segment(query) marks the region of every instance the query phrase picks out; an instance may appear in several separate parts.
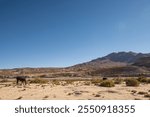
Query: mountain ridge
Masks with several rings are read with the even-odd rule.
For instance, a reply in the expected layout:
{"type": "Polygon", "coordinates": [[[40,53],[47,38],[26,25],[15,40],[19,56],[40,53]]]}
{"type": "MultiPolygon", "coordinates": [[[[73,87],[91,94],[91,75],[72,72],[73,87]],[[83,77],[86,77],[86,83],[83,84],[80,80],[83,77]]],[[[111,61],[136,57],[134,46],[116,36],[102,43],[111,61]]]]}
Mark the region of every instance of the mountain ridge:
{"type": "Polygon", "coordinates": [[[0,74],[1,76],[6,75],[16,75],[23,74],[41,76],[51,77],[62,76],[83,76],[92,75],[113,76],[126,76],[131,75],[146,74],[150,74],[150,53],[136,53],[131,51],[127,52],[123,52],[114,52],[107,55],[106,56],[91,60],[91,61],[86,62],[79,64],[77,64],[73,66],[61,68],[55,68],[51,67],[47,68],[41,67],[43,68],[28,68],[30,67],[24,68],[17,68],[5,70],[0,70],[0,74]]]}

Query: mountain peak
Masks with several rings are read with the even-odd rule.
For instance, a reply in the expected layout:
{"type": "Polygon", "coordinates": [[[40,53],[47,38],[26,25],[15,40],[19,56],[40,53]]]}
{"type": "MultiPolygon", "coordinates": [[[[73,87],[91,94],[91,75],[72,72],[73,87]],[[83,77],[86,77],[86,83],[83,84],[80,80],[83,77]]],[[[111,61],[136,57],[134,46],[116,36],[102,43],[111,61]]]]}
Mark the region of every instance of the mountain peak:
{"type": "Polygon", "coordinates": [[[107,56],[100,58],[104,60],[104,59],[108,59],[115,62],[119,62],[132,63],[136,61],[138,59],[142,57],[149,57],[150,55],[150,54],[136,53],[131,51],[127,52],[121,51],[123,52],[114,52],[110,54],[108,54],[107,56]]]}

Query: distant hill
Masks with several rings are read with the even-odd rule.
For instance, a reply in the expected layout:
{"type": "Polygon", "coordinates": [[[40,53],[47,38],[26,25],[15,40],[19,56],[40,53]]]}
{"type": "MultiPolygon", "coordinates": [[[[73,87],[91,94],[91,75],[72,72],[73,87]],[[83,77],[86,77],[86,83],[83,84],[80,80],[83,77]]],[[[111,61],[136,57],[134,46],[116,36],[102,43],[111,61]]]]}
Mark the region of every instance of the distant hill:
{"type": "Polygon", "coordinates": [[[97,75],[106,76],[132,76],[140,74],[149,74],[150,76],[150,53],[146,54],[142,53],[128,52],[115,52],[102,57],[98,58],[90,61],[72,66],[64,68],[19,68],[3,70],[0,70],[0,77],[8,76],[25,75],[32,76],[32,77],[36,76],[41,77],[55,77],[66,76],[64,77],[81,76],[97,75]]]}

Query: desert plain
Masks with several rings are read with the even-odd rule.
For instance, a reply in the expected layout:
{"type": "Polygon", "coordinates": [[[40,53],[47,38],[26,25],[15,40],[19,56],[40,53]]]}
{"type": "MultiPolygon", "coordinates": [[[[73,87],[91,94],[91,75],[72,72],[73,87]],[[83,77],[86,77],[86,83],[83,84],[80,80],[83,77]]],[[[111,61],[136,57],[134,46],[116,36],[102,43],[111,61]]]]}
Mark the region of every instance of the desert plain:
{"type": "Polygon", "coordinates": [[[140,83],[139,86],[126,86],[126,84],[124,80],[118,83],[116,81],[121,79],[117,79],[115,80],[111,78],[107,80],[110,81],[114,81],[115,86],[101,86],[99,82],[103,82],[101,78],[86,78],[70,78],[64,78],[66,79],[59,77],[61,78],[53,79],[41,79],[35,78],[34,80],[28,81],[27,85],[21,85],[23,84],[16,85],[16,80],[14,79],[7,79],[7,81],[0,80],[0,99],[3,100],[149,100],[150,98],[150,83],[140,83]]]}

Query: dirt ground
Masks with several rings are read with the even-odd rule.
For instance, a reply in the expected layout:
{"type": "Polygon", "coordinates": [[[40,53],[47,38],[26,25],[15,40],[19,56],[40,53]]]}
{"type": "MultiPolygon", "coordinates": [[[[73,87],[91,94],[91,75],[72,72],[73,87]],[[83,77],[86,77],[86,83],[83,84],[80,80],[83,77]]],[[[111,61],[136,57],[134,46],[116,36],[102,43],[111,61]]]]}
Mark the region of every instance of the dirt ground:
{"type": "Polygon", "coordinates": [[[0,83],[0,99],[3,100],[149,100],[150,98],[150,84],[140,84],[140,86],[136,87],[130,87],[126,86],[124,82],[120,84],[116,84],[115,87],[104,87],[98,86],[88,83],[86,82],[88,81],[76,81],[72,83],[66,84],[62,81],[59,82],[59,84],[54,84],[51,82],[44,84],[28,84],[25,86],[18,86],[14,83],[16,82],[12,80],[12,81],[0,83]]]}

